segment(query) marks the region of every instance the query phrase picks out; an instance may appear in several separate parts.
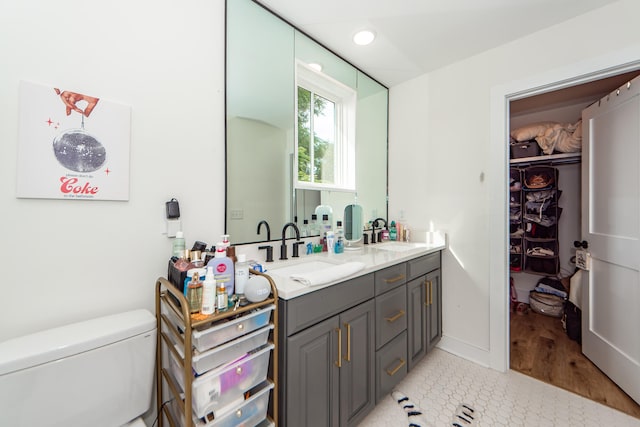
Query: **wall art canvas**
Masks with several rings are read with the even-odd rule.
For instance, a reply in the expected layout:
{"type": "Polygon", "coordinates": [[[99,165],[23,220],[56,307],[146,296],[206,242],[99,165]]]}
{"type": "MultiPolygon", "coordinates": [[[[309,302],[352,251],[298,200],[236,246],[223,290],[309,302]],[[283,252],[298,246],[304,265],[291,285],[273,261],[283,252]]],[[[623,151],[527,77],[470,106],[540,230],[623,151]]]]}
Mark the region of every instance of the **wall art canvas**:
{"type": "Polygon", "coordinates": [[[69,88],[53,87],[22,81],[20,85],[17,178],[17,198],[69,199],[74,200],[114,200],[125,201],[129,199],[129,179],[131,107],[106,100],[92,94],[84,94],[69,88]]]}

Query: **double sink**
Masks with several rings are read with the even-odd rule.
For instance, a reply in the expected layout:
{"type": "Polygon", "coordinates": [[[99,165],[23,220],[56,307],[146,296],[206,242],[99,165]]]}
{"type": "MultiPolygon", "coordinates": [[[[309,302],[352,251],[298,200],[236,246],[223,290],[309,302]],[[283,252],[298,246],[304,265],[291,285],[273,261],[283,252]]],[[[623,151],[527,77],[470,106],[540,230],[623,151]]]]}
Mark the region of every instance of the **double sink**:
{"type": "Polygon", "coordinates": [[[323,270],[329,271],[346,262],[355,261],[365,261],[378,253],[390,252],[395,253],[401,253],[420,248],[427,248],[426,243],[418,243],[398,242],[393,241],[370,245],[363,249],[355,251],[350,251],[337,255],[323,257],[318,259],[314,256],[308,256],[312,259],[303,259],[298,262],[294,261],[279,263],[268,269],[267,274],[279,276],[285,278],[293,275],[308,274],[317,272],[323,270]]]}

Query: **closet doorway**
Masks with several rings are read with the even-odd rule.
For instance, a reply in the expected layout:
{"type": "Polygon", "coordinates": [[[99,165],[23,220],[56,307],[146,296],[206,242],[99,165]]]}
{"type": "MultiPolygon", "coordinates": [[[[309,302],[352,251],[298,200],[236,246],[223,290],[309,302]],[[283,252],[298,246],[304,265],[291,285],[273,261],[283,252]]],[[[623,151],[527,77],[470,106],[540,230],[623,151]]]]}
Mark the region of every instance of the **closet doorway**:
{"type": "MultiPolygon", "coordinates": [[[[533,312],[529,306],[529,291],[535,287],[539,279],[545,276],[554,276],[563,280],[568,292],[569,278],[575,273],[575,264],[571,261],[575,254],[574,241],[581,240],[581,199],[582,181],[580,156],[550,156],[517,158],[510,161],[509,168],[524,169],[538,165],[548,166],[557,170],[559,196],[557,202],[561,210],[558,221],[558,246],[559,266],[552,274],[528,270],[524,255],[520,256],[521,266],[510,262],[510,275],[514,280],[517,290],[519,305],[510,315],[510,368],[543,381],[586,397],[640,418],[640,406],[629,397],[587,358],[582,354],[581,345],[567,336],[560,319],[533,312]]],[[[514,130],[533,123],[547,122],[575,123],[580,119],[582,110],[639,75],[640,71],[635,71],[511,101],[509,105],[510,116],[509,129],[514,130]]],[[[514,249],[512,244],[509,257],[513,259],[514,249]]],[[[524,244],[520,249],[526,251],[524,244]]],[[[510,233],[515,230],[511,226],[510,233]]]]}

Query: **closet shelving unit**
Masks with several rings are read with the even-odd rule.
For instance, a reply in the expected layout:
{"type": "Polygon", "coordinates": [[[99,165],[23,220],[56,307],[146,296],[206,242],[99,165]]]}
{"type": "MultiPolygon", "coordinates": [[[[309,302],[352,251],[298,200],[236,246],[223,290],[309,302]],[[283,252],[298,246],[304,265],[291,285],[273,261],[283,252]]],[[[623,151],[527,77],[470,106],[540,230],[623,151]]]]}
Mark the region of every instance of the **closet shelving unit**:
{"type": "Polygon", "coordinates": [[[558,203],[561,193],[558,189],[558,169],[551,166],[536,165],[523,168],[510,168],[510,175],[512,183],[519,179],[521,184],[518,189],[511,186],[510,191],[510,258],[511,272],[523,271],[529,273],[547,275],[558,275],[560,263],[559,259],[558,222],[561,212],[558,203]],[[533,185],[532,180],[543,177],[543,185],[533,185]]]}
{"type": "Polygon", "coordinates": [[[244,425],[248,423],[262,427],[278,425],[278,380],[278,319],[277,310],[278,296],[275,284],[268,275],[250,269],[251,274],[264,276],[271,284],[271,293],[267,300],[208,316],[191,316],[186,298],[178,288],[165,278],[157,278],[156,285],[157,347],[156,370],[158,425],[163,427],[165,419],[171,427],[179,426],[186,427],[206,426],[210,427],[244,425]],[[246,337],[268,332],[268,343],[241,357],[234,355],[221,366],[217,366],[197,377],[194,372],[203,371],[203,366],[197,369],[199,363],[205,363],[207,359],[198,358],[219,348],[222,355],[229,354],[251,340],[246,337]],[[211,413],[202,418],[193,407],[198,405],[197,396],[217,394],[224,401],[225,386],[233,388],[233,393],[240,396],[231,403],[222,405],[224,410],[219,417],[211,419],[211,413]],[[221,335],[228,334],[230,330],[237,337],[203,352],[197,351],[198,339],[220,339],[221,335]],[[250,332],[257,312],[262,316],[269,312],[266,318],[267,326],[260,325],[257,331],[250,332]],[[258,357],[262,357],[266,352],[268,357],[268,368],[259,368],[258,357]],[[249,377],[263,370],[266,378],[254,379],[249,377]],[[207,386],[214,384],[211,389],[200,390],[197,384],[207,386]],[[265,419],[260,420],[265,412],[263,406],[268,406],[265,419]],[[242,388],[249,385],[249,389],[242,388]]]}
{"type": "Polygon", "coordinates": [[[522,271],[524,264],[524,257],[523,253],[524,247],[524,227],[522,219],[522,173],[521,169],[511,167],[510,172],[509,211],[510,243],[509,254],[510,270],[516,272],[522,271]]]}

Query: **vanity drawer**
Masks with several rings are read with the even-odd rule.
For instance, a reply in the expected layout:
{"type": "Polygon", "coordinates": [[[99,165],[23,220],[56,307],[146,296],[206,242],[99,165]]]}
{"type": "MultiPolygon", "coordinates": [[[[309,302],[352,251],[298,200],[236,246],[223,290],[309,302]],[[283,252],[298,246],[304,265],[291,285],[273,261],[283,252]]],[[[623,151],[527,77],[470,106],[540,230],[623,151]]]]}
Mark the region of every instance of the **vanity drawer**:
{"type": "Polygon", "coordinates": [[[287,314],[281,319],[286,329],[286,336],[289,336],[371,298],[374,296],[372,282],[374,278],[373,273],[359,277],[288,300],[280,300],[280,314],[287,314]]]}
{"type": "Polygon", "coordinates": [[[376,296],[395,288],[405,283],[407,279],[406,263],[402,263],[397,265],[391,266],[376,272],[375,273],[375,292],[376,296]]]}
{"type": "Polygon", "coordinates": [[[405,331],[376,353],[376,403],[386,397],[393,389],[407,374],[407,335],[405,331]]]}
{"type": "Polygon", "coordinates": [[[376,297],[375,303],[376,307],[376,349],[380,348],[407,328],[407,314],[406,289],[404,286],[395,289],[383,295],[376,297]]]}
{"type": "Polygon", "coordinates": [[[408,265],[407,270],[408,280],[411,280],[428,273],[434,270],[439,269],[441,264],[440,257],[440,251],[436,252],[407,262],[408,265]]]}

